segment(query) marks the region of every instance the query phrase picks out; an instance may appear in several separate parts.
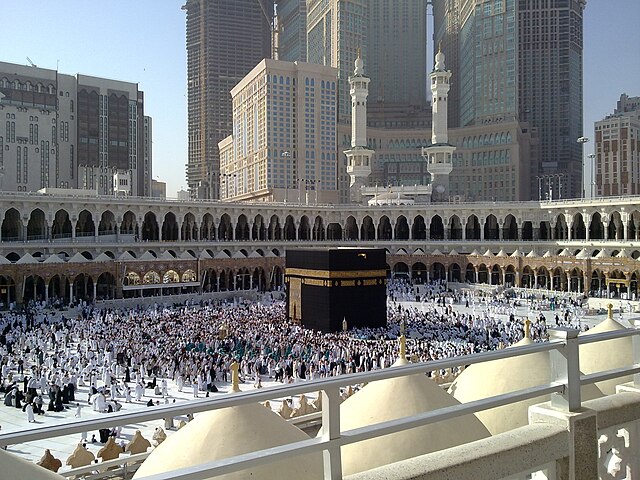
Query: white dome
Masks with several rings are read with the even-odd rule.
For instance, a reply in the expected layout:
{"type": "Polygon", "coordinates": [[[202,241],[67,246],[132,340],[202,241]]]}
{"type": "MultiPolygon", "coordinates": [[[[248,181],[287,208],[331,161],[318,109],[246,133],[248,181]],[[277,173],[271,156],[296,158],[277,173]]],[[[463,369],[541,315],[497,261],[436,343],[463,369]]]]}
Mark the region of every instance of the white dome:
{"type": "Polygon", "coordinates": [[[2,478],[13,478],[23,480],[63,480],[64,477],[36,464],[0,449],[0,470],[2,473],[2,478]]]}
{"type": "MultiPolygon", "coordinates": [[[[581,345],[580,348],[580,366],[582,371],[586,374],[594,373],[617,368],[633,366],[632,341],[631,337],[623,338],[581,345]]],[[[586,336],[606,332],[623,330],[627,328],[615,320],[610,313],[609,317],[595,327],[580,334],[586,336]]],[[[603,393],[607,395],[616,393],[615,386],[624,383],[632,381],[632,376],[628,376],[600,382],[595,384],[603,393]]]]}
{"type": "MultiPolygon", "coordinates": [[[[488,430],[472,415],[466,415],[349,445],[342,448],[342,458],[343,474],[348,475],[406,459],[470,442],[490,436],[488,430]]],[[[422,374],[402,377],[369,383],[363,389],[347,399],[340,407],[341,415],[341,430],[348,430],[456,405],[459,403],[434,382],[422,374]]]]}
{"type": "MultiPolygon", "coordinates": [[[[449,391],[458,401],[464,403],[518,390],[549,383],[550,379],[550,360],[548,351],[535,353],[475,364],[471,365],[462,372],[450,386],[449,391]]],[[[548,397],[543,396],[479,412],[475,414],[493,435],[514,429],[528,424],[528,408],[532,405],[548,401],[548,397]]],[[[600,390],[593,385],[582,387],[582,400],[588,400],[603,396],[600,390]]],[[[529,338],[524,338],[513,346],[529,345],[535,343],[529,338]]]]}
{"type": "MultiPolygon", "coordinates": [[[[143,463],[133,478],[140,478],[243,454],[308,439],[307,435],[272,411],[259,404],[248,404],[199,414],[192,421],[169,437],[157,447],[143,463]]],[[[216,477],[216,480],[236,480],[249,478],[283,480],[322,479],[322,458],[320,454],[308,454],[216,477]]]]}

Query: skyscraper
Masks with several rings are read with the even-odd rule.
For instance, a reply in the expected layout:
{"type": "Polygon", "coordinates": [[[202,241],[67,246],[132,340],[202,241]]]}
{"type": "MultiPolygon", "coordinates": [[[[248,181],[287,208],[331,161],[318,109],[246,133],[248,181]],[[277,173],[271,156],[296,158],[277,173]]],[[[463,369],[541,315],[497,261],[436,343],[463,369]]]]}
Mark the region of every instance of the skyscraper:
{"type": "MultiPolygon", "coordinates": [[[[359,51],[365,68],[371,79],[370,104],[370,116],[376,116],[376,124],[383,124],[385,112],[406,117],[409,111],[419,109],[423,117],[428,117],[426,94],[426,2],[422,0],[396,0],[392,2],[385,0],[307,0],[307,61],[335,67],[339,72],[339,121],[349,123],[351,112],[348,80],[359,51]]],[[[400,126],[397,120],[391,126],[400,126]]]]}
{"type": "Polygon", "coordinates": [[[422,0],[368,0],[369,16],[367,40],[368,55],[365,67],[372,80],[369,95],[370,107],[375,111],[391,106],[414,107],[426,108],[427,103],[426,90],[426,1],[422,0]]]}
{"type": "Polygon", "coordinates": [[[280,28],[279,41],[279,54],[278,58],[281,60],[295,62],[293,61],[306,62],[307,56],[306,5],[306,0],[279,0],[277,3],[278,19],[280,28]]]}
{"type": "Polygon", "coordinates": [[[365,63],[367,58],[368,4],[367,0],[307,0],[307,62],[338,68],[338,121],[346,123],[350,122],[351,110],[351,102],[348,79],[352,72],[353,65],[360,51],[365,63]]]}
{"type": "Polygon", "coordinates": [[[441,44],[453,73],[449,107],[450,126],[466,126],[513,121],[527,122],[532,128],[537,128],[539,136],[539,156],[530,166],[531,192],[535,192],[536,176],[564,174],[562,197],[579,197],[581,192],[581,147],[575,142],[582,132],[582,26],[585,0],[444,0],[434,4],[435,45],[441,44]]]}
{"type": "Polygon", "coordinates": [[[103,195],[113,194],[113,180],[115,173],[128,177],[126,195],[149,196],[151,191],[151,119],[144,116],[144,95],[136,83],[113,80],[79,74],[75,76],[63,74],[54,70],[0,62],[0,109],[6,117],[5,127],[0,134],[0,190],[35,191],[44,188],[75,188],[92,189],[103,195]]]}
{"type": "Polygon", "coordinates": [[[189,146],[187,170],[188,188],[196,198],[219,198],[219,159],[218,142],[232,133],[232,105],[230,91],[260,60],[271,55],[270,15],[273,9],[273,0],[187,0],[183,8],[186,12],[187,75],[188,85],[188,126],[189,146]]]}

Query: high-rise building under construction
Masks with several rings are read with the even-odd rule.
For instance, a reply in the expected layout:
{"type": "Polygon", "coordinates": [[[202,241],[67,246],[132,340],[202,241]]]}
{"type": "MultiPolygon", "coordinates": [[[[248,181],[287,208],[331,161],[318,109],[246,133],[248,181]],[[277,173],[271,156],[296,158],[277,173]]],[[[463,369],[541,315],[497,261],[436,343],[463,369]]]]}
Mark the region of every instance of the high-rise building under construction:
{"type": "Polygon", "coordinates": [[[273,0],[187,0],[183,8],[186,12],[186,31],[188,98],[188,146],[187,183],[193,198],[218,198],[220,181],[218,142],[232,133],[232,103],[230,91],[262,59],[271,55],[271,19],[273,8],[273,0]]]}

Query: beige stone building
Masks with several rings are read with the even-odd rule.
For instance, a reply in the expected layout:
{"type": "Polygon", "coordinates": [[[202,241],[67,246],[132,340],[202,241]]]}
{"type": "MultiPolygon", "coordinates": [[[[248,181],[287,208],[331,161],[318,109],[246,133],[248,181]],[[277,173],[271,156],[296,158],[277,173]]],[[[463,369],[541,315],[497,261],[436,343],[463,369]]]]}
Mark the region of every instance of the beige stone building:
{"type": "Polygon", "coordinates": [[[337,203],[336,170],[337,166],[336,129],[337,73],[335,68],[312,64],[264,59],[239,83],[231,90],[233,109],[233,134],[220,142],[220,199],[232,201],[239,200],[297,203],[337,203]]]}
{"type": "Polygon", "coordinates": [[[595,123],[595,187],[597,196],[607,196],[632,195],[640,193],[640,109],[637,105],[637,97],[635,97],[636,103],[631,102],[628,108],[624,105],[629,98],[623,95],[618,103],[618,107],[613,114],[600,121],[595,123]]]}
{"type": "MultiPolygon", "coordinates": [[[[530,195],[528,177],[530,160],[537,155],[538,133],[526,124],[514,122],[449,129],[449,143],[457,147],[453,159],[453,169],[450,175],[451,197],[463,201],[514,201],[527,199],[530,195]]],[[[369,147],[375,150],[368,186],[403,186],[426,185],[430,182],[427,164],[421,154],[421,147],[430,145],[430,130],[421,128],[389,129],[371,127],[367,129],[369,147]]],[[[346,173],[346,158],[341,152],[339,171],[340,201],[348,202],[349,177],[346,173]]],[[[349,147],[351,131],[349,125],[338,125],[339,151],[349,147]]]]}

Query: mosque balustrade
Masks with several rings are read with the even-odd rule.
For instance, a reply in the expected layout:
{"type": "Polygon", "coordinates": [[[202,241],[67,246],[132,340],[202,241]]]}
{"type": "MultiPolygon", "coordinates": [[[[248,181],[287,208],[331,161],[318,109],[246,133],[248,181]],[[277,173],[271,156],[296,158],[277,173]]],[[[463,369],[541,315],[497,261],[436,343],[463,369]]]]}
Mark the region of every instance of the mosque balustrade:
{"type": "MultiPolygon", "coordinates": [[[[0,448],[122,425],[135,425],[161,419],[247,405],[321,391],[321,427],[318,435],[291,443],[153,475],[153,480],[208,478],[307,454],[323,456],[324,479],[368,480],[372,479],[491,478],[510,480],[540,479],[630,479],[640,477],[640,464],[637,453],[640,416],[640,331],[637,327],[579,336],[577,330],[562,328],[550,329],[550,341],[423,363],[410,363],[390,368],[237,393],[218,397],[166,405],[125,413],[108,414],[103,417],[0,433],[0,448]],[[422,376],[428,372],[540,354],[549,355],[549,377],[547,382],[504,393],[405,416],[401,414],[381,422],[343,429],[340,392],[346,387],[403,378],[429,382],[422,376]],[[344,452],[349,445],[403,432],[499,407],[511,405],[546,395],[549,401],[529,407],[526,425],[438,451],[402,457],[403,443],[398,444],[398,460],[374,469],[343,476],[344,452]],[[623,339],[632,340],[632,364],[582,375],[580,357],[584,347],[623,339]],[[617,379],[622,383],[631,374],[633,381],[617,386],[617,392],[582,402],[581,386],[617,379]]],[[[81,473],[93,478],[86,470],[60,472],[71,479],[81,473]]],[[[235,432],[229,431],[224,433],[230,442],[235,432]]],[[[381,448],[373,443],[367,448],[381,448]]],[[[118,465],[128,462],[119,458],[118,465]]],[[[392,403],[383,408],[393,409],[392,403]]],[[[266,435],[270,432],[255,432],[266,435]]]]}
{"type": "Polygon", "coordinates": [[[80,240],[86,237],[108,237],[110,241],[131,241],[121,235],[129,235],[141,241],[186,242],[287,240],[332,241],[354,240],[435,241],[459,240],[500,241],[578,241],[631,242],[640,240],[640,197],[605,202],[573,201],[569,203],[478,203],[472,204],[383,206],[371,207],[358,205],[306,206],[245,203],[152,201],[148,199],[121,200],[108,197],[98,197],[91,203],[71,198],[28,195],[22,197],[1,193],[0,198],[0,241],[5,242],[23,242],[80,240]]]}

